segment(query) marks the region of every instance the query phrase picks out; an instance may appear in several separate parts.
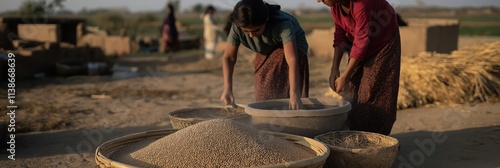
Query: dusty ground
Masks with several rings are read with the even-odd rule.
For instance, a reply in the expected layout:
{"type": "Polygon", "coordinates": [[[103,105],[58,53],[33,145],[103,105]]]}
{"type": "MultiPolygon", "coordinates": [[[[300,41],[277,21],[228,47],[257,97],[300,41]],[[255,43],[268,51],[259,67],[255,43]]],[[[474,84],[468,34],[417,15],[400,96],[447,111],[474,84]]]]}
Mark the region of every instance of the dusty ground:
{"type": "MultiPolygon", "coordinates": [[[[208,61],[200,59],[199,52],[173,56],[169,59],[165,56],[133,56],[121,58],[119,64],[125,66],[139,66],[139,77],[123,79],[117,79],[110,76],[85,76],[48,78],[17,82],[17,103],[19,107],[16,116],[16,161],[8,160],[5,148],[0,155],[0,166],[5,167],[95,167],[94,156],[95,149],[102,143],[108,140],[132,133],[161,128],[171,128],[167,113],[176,109],[188,107],[222,106],[219,98],[223,85],[219,60],[208,61]],[[92,95],[106,95],[111,97],[102,99],[92,98],[92,95]]],[[[401,150],[395,167],[500,167],[500,162],[497,157],[500,149],[500,103],[484,103],[473,105],[433,106],[398,111],[398,119],[391,134],[401,142],[401,150]]],[[[237,103],[247,104],[253,101],[252,65],[247,57],[240,57],[235,74],[234,89],[237,103]]],[[[330,60],[322,58],[310,58],[310,70],[311,78],[310,97],[322,97],[327,87],[328,71],[330,67],[330,60]]],[[[461,37],[459,46],[487,40],[500,40],[496,38],[461,37]]],[[[1,104],[2,111],[6,111],[5,104],[1,104]]]]}

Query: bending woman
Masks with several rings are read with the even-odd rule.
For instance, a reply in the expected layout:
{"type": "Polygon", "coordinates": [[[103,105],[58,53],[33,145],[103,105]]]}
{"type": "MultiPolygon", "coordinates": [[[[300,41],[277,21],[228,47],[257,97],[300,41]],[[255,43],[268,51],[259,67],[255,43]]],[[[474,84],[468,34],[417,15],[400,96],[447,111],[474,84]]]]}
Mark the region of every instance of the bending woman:
{"type": "Polygon", "coordinates": [[[233,25],[228,36],[228,42],[222,59],[224,82],[224,91],[220,99],[230,106],[235,103],[232,84],[234,67],[237,60],[238,47],[241,44],[257,53],[254,62],[254,69],[255,97],[256,101],[275,99],[289,98],[289,104],[291,109],[297,109],[302,106],[301,97],[308,97],[309,83],[309,75],[307,54],[308,46],[306,41],[305,34],[298,22],[294,17],[280,10],[280,6],[267,4],[261,0],[240,0],[233,9],[232,19],[233,25]]]}
{"type": "Polygon", "coordinates": [[[396,118],[399,83],[401,50],[399,29],[396,14],[391,5],[385,0],[316,0],[322,2],[331,8],[331,13],[335,21],[334,46],[335,49],[330,78],[330,87],[335,91],[346,97],[352,104],[352,109],[348,116],[350,130],[356,130],[374,132],[389,135],[396,118]],[[341,75],[339,71],[339,65],[344,52],[349,52],[349,62],[347,68],[341,75]]]}

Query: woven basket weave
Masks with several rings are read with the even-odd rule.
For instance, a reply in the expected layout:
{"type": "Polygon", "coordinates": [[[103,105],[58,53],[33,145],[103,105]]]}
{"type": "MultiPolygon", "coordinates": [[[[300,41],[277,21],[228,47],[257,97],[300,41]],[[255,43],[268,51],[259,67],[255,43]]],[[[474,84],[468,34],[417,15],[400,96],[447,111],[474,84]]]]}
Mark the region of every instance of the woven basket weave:
{"type": "MultiPolygon", "coordinates": [[[[112,160],[109,157],[116,151],[125,146],[147,139],[158,139],[176,132],[178,130],[175,129],[171,130],[159,130],[137,133],[125,136],[108,141],[102,144],[96,149],[95,158],[96,163],[99,168],[132,168],[136,166],[134,166],[112,160]]],[[[261,166],[258,168],[322,168],[324,164],[330,153],[330,149],[324,144],[316,140],[305,137],[294,135],[282,133],[272,132],[265,132],[273,136],[287,140],[299,145],[301,145],[307,148],[317,156],[305,159],[292,162],[276,164],[272,165],[261,166]]]]}
{"type": "Polygon", "coordinates": [[[316,136],[315,139],[324,143],[331,149],[331,153],[325,164],[325,167],[329,167],[364,168],[368,167],[381,168],[391,168],[398,154],[399,147],[399,143],[397,139],[377,133],[358,131],[335,131],[316,136]],[[346,148],[333,142],[338,142],[345,141],[346,137],[353,136],[353,135],[362,138],[370,144],[376,144],[372,147],[358,148],[346,148]]]}

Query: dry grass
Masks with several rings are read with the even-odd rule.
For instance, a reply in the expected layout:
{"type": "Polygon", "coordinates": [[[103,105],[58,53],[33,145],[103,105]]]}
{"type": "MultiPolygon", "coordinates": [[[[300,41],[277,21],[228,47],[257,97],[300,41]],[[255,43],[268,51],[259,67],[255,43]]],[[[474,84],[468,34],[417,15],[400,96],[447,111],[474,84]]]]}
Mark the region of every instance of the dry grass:
{"type": "Polygon", "coordinates": [[[484,43],[470,46],[460,50],[455,51],[450,54],[426,53],[421,53],[414,57],[402,57],[400,85],[400,89],[398,97],[398,108],[418,107],[423,105],[432,103],[447,104],[457,104],[483,102],[495,100],[498,98],[500,91],[500,42],[495,42],[491,43],[484,43]]]}

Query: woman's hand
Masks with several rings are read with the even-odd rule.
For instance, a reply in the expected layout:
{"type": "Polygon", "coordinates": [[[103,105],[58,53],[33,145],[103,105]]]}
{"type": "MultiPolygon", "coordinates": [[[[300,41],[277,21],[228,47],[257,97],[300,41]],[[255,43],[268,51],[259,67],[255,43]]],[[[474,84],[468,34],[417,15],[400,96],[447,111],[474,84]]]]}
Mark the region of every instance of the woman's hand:
{"type": "Polygon", "coordinates": [[[296,96],[290,96],[289,103],[289,109],[292,110],[297,110],[302,108],[303,106],[302,102],[299,96],[298,95],[296,96]]]}
{"type": "Polygon", "coordinates": [[[235,100],[233,94],[232,84],[233,80],[232,81],[234,67],[237,59],[237,46],[232,45],[231,43],[227,43],[226,45],[226,49],[223,55],[222,61],[223,73],[224,87],[221,99],[225,104],[226,105],[232,105],[233,107],[237,104],[235,104],[235,100]]]}
{"type": "Polygon", "coordinates": [[[233,94],[232,91],[228,90],[224,90],[220,99],[224,102],[225,105],[229,105],[233,106],[237,105],[235,103],[235,99],[233,94]]]}
{"type": "Polygon", "coordinates": [[[342,92],[346,89],[344,88],[348,85],[347,81],[348,82],[346,75],[342,74],[344,75],[340,75],[335,81],[335,87],[334,91],[340,94],[342,92]]]}
{"type": "Polygon", "coordinates": [[[334,91],[336,91],[336,81],[338,77],[339,79],[340,73],[338,69],[333,69],[331,72],[329,79],[330,88],[334,91]]]}

